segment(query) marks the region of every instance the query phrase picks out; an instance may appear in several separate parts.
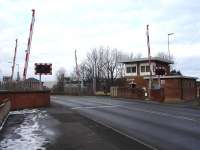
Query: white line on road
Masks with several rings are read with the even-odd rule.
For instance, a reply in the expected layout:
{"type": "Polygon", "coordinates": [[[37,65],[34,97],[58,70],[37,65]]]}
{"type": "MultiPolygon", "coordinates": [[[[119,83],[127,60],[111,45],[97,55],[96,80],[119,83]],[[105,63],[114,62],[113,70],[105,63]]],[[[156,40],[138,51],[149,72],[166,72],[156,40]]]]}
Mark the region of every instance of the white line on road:
{"type": "Polygon", "coordinates": [[[86,115],[83,115],[89,119],[94,121],[112,130],[126,137],[128,137],[128,138],[133,140],[149,148],[153,150],[159,150],[157,148],[151,145],[146,143],[138,138],[131,136],[121,131],[120,130],[113,127],[112,126],[105,123],[99,120],[92,117],[90,117],[86,115]]]}
{"type": "Polygon", "coordinates": [[[102,108],[113,108],[122,106],[120,105],[102,105],[100,106],[88,106],[78,107],[74,107],[70,109],[89,109],[102,108]]]}
{"type": "Polygon", "coordinates": [[[173,118],[186,120],[191,121],[195,121],[195,122],[199,120],[196,120],[196,119],[183,116],[179,116],[167,113],[154,111],[151,111],[138,108],[131,108],[131,110],[139,111],[147,113],[150,113],[162,116],[172,117],[173,118]]]}
{"type": "MultiPolygon", "coordinates": [[[[131,107],[131,110],[139,111],[142,112],[154,114],[162,116],[174,118],[179,119],[191,121],[195,122],[199,122],[199,120],[194,119],[196,118],[191,118],[184,116],[179,116],[174,114],[164,113],[165,112],[152,111],[144,109],[131,107]]],[[[70,109],[88,109],[103,108],[110,108],[121,107],[126,108],[125,106],[121,105],[103,105],[99,106],[86,106],[74,107],[70,109]]],[[[55,99],[59,99],[58,97],[54,96],[52,96],[53,100],[55,97],[55,99]]],[[[126,103],[133,103],[131,102],[123,102],[126,103]]]]}

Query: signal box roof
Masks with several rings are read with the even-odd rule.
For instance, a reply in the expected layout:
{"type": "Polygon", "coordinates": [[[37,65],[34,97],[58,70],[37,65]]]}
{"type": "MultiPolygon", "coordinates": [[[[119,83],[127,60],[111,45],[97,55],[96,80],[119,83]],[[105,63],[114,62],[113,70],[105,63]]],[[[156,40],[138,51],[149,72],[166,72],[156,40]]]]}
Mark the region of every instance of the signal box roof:
{"type": "MultiPolygon", "coordinates": [[[[152,76],[152,79],[159,79],[157,78],[164,79],[191,79],[196,80],[199,78],[190,76],[174,75],[175,76],[171,75],[169,76],[159,76],[161,77],[156,76],[152,76]]],[[[151,77],[148,76],[146,77],[143,78],[147,80],[151,77]]]]}
{"type": "MultiPolygon", "coordinates": [[[[147,58],[135,58],[133,59],[121,61],[119,62],[122,63],[130,63],[143,62],[147,62],[150,60],[147,58]]],[[[174,64],[174,62],[168,59],[157,57],[151,57],[151,61],[154,62],[159,62],[169,64],[174,64]]]]}

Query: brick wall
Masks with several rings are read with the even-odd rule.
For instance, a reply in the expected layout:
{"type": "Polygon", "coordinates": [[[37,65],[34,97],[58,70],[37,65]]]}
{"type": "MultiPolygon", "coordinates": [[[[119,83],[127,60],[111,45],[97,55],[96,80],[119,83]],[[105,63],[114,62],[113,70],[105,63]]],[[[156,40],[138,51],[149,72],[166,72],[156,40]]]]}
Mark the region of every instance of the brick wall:
{"type": "Polygon", "coordinates": [[[162,88],[160,89],[151,89],[150,93],[151,91],[150,95],[152,100],[160,102],[163,102],[165,98],[164,93],[164,89],[162,88]]]}
{"type": "Polygon", "coordinates": [[[196,97],[196,89],[195,88],[191,89],[192,88],[184,88],[183,91],[183,100],[194,100],[196,97]]]}
{"type": "Polygon", "coordinates": [[[137,85],[139,87],[147,87],[148,85],[148,83],[146,79],[145,81],[143,77],[134,77],[134,81],[137,85]]]}
{"type": "Polygon", "coordinates": [[[197,96],[197,92],[196,88],[197,89],[196,85],[196,81],[194,80],[182,80],[182,93],[183,91],[182,98],[184,100],[192,100],[196,98],[197,96]]]}
{"type": "Polygon", "coordinates": [[[179,78],[175,79],[165,79],[164,91],[165,95],[165,101],[174,101],[187,100],[191,100],[195,99],[197,94],[196,93],[196,84],[195,80],[191,79],[179,78]]]}
{"type": "Polygon", "coordinates": [[[49,105],[50,103],[50,92],[48,91],[30,91],[24,92],[26,91],[20,92],[14,92],[2,91],[4,92],[0,92],[0,100],[2,100],[4,98],[9,98],[11,102],[11,110],[15,110],[20,109],[29,108],[44,107],[49,105]]]}
{"type": "Polygon", "coordinates": [[[182,98],[181,93],[182,95],[181,88],[181,79],[165,79],[164,91],[165,97],[165,101],[176,101],[181,100],[181,96],[182,98]]]}

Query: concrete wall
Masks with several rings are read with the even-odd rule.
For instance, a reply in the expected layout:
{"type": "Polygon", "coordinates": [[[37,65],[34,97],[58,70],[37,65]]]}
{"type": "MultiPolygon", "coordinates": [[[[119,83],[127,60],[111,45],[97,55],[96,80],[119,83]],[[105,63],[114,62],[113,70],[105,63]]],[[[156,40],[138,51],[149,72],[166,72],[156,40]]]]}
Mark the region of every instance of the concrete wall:
{"type": "Polygon", "coordinates": [[[16,92],[1,91],[0,94],[0,100],[4,98],[9,98],[9,99],[11,102],[11,110],[13,110],[29,108],[44,107],[49,105],[50,103],[50,91],[30,91],[16,92]]]}
{"type": "Polygon", "coordinates": [[[136,88],[119,87],[118,87],[112,87],[111,90],[111,96],[114,97],[124,98],[135,99],[145,99],[145,94],[144,90],[136,88]]]}
{"type": "Polygon", "coordinates": [[[110,96],[113,97],[117,97],[117,91],[118,87],[111,87],[110,90],[110,96]]]}

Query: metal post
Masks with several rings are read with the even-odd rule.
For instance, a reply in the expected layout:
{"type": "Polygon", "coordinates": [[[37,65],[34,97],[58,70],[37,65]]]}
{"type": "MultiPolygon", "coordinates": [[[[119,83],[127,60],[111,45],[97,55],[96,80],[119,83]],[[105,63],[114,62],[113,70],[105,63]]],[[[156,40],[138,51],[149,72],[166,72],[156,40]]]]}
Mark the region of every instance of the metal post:
{"type": "Polygon", "coordinates": [[[170,60],[170,56],[169,43],[169,33],[168,36],[168,56],[170,60]]]}
{"type": "Polygon", "coordinates": [[[16,40],[15,43],[16,41],[15,47],[13,60],[12,71],[11,76],[11,80],[13,80],[14,72],[15,66],[16,64],[15,63],[17,50],[17,40],[18,42],[17,38],[16,40]]]}
{"type": "Polygon", "coordinates": [[[173,33],[169,33],[168,36],[168,49],[169,61],[171,56],[170,55],[169,42],[169,36],[175,34],[173,33]]]}
{"type": "Polygon", "coordinates": [[[17,81],[21,80],[20,79],[19,70],[19,64],[15,64],[18,66],[17,77],[17,81]]]}
{"type": "Polygon", "coordinates": [[[93,68],[93,93],[96,94],[96,74],[95,65],[93,68]]]}
{"type": "Polygon", "coordinates": [[[161,80],[160,75],[158,75],[159,81],[159,89],[161,89],[161,80]]]}
{"type": "Polygon", "coordinates": [[[40,87],[40,91],[42,89],[41,76],[41,72],[39,75],[40,84],[39,82],[40,86],[39,84],[40,87]]]}
{"type": "Polygon", "coordinates": [[[150,94],[152,86],[152,77],[151,64],[151,55],[150,46],[149,33],[149,25],[147,25],[147,42],[148,52],[149,66],[150,71],[149,69],[150,72],[149,81],[148,95],[149,99],[151,98],[151,94],[150,94]]]}

